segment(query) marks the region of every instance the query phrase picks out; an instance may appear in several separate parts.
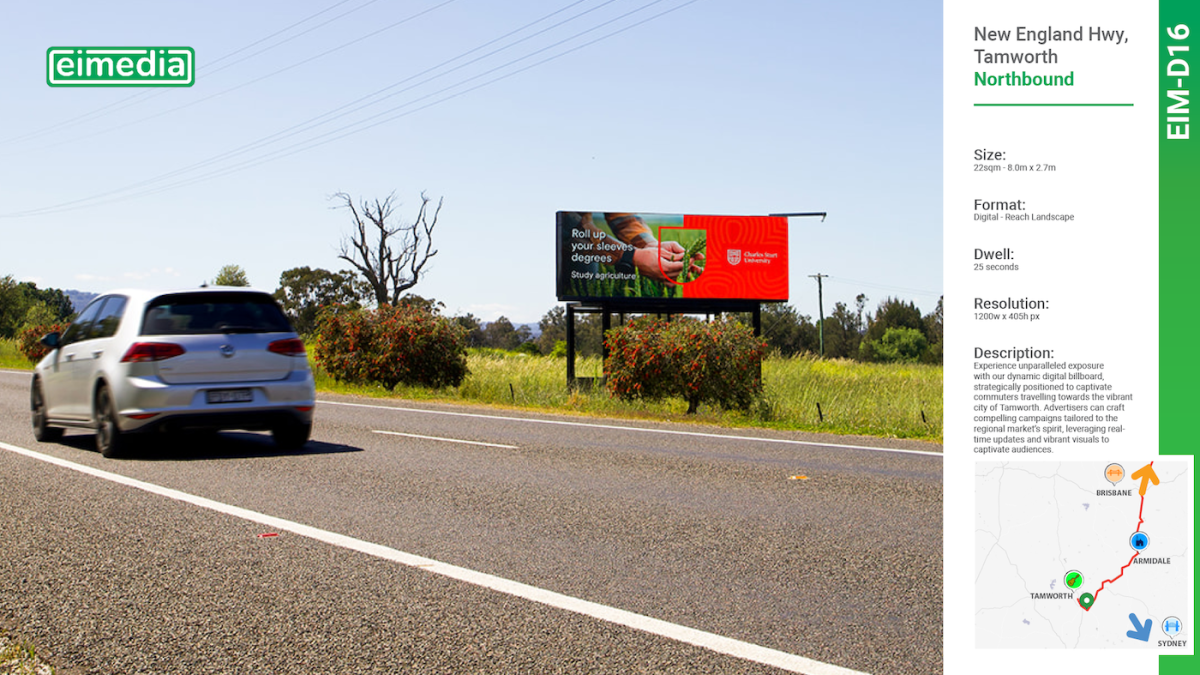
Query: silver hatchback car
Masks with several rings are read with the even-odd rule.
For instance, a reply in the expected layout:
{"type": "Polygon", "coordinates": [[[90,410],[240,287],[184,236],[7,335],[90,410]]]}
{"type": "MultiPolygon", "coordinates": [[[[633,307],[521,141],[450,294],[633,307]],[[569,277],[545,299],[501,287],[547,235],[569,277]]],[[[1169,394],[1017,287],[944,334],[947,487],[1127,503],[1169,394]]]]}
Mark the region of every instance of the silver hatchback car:
{"type": "Polygon", "coordinates": [[[287,450],[302,447],[310,438],[315,400],[314,381],[303,344],[272,297],[261,291],[226,286],[165,292],[117,291],[103,295],[88,305],[62,334],[52,333],[42,339],[51,350],[35,367],[31,391],[32,424],[38,441],[58,441],[65,428],[95,429],[97,449],[106,457],[119,456],[132,434],[203,429],[271,430],[276,445],[287,450]]]}

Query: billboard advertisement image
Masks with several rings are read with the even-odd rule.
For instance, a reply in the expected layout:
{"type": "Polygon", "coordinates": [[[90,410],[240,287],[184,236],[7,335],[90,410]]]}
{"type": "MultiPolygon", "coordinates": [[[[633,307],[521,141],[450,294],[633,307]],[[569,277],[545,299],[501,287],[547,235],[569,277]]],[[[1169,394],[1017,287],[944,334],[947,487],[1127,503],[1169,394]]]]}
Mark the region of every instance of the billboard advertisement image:
{"type": "Polygon", "coordinates": [[[786,301],[788,297],[787,217],[690,215],[613,212],[561,211],[557,213],[557,293],[559,301],[659,302],[677,299],[706,300],[786,301]]]}

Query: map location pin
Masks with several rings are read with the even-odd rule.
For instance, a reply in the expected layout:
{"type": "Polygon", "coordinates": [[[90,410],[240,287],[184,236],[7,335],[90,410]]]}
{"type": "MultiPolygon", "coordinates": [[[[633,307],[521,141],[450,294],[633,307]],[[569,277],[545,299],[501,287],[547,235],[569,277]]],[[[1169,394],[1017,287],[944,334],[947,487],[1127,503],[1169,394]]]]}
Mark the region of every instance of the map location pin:
{"type": "Polygon", "coordinates": [[[1138,531],[1133,534],[1130,538],[1130,544],[1132,548],[1139,552],[1143,550],[1148,546],[1149,538],[1145,533],[1138,531]]]}
{"type": "Polygon", "coordinates": [[[1105,468],[1104,475],[1106,479],[1115,486],[1120,481],[1124,478],[1125,474],[1123,467],[1120,464],[1112,463],[1105,468]]]}

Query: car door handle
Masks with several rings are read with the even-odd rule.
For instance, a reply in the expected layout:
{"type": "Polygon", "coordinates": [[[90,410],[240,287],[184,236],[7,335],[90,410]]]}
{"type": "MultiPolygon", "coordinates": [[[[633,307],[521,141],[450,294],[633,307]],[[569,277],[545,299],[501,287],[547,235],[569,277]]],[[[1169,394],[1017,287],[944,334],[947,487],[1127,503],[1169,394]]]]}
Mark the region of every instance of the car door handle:
{"type": "Polygon", "coordinates": [[[69,353],[65,355],[65,360],[69,362],[73,361],[74,355],[73,353],[69,353]]]}
{"type": "Polygon", "coordinates": [[[103,354],[103,350],[96,350],[92,352],[93,358],[98,358],[103,354]]]}

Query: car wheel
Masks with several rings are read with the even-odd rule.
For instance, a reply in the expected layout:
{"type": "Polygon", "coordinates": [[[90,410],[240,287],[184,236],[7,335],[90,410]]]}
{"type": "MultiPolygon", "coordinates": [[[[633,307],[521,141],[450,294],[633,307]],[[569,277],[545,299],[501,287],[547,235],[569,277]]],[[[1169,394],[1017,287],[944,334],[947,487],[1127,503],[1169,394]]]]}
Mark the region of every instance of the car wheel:
{"type": "Polygon", "coordinates": [[[101,455],[107,458],[113,458],[119,456],[126,446],[127,440],[122,434],[119,428],[115,403],[107,386],[103,386],[96,392],[93,415],[96,431],[96,446],[101,455]]]}
{"type": "Polygon", "coordinates": [[[304,446],[310,438],[312,427],[312,423],[290,422],[275,427],[272,431],[272,436],[276,447],[282,450],[295,450],[304,446]]]}
{"type": "Polygon", "coordinates": [[[35,439],[40,442],[56,442],[62,438],[64,430],[60,428],[52,427],[48,425],[47,409],[40,381],[35,379],[31,388],[31,401],[32,423],[35,439]]]}

